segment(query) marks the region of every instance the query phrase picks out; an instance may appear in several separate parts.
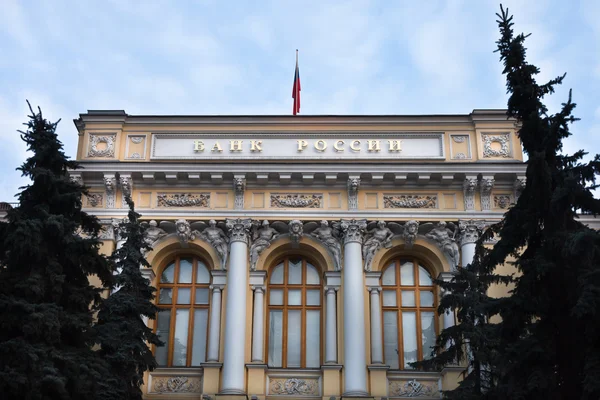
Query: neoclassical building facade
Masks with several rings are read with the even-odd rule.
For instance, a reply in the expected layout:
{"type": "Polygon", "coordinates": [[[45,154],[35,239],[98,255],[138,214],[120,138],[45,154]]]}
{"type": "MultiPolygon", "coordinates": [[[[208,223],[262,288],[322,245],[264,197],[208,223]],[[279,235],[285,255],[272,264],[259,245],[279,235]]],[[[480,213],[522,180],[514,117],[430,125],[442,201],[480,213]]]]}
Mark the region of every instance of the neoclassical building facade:
{"type": "Polygon", "coordinates": [[[86,211],[98,216],[104,224],[103,251],[108,254],[123,242],[113,226],[127,214],[124,196],[131,195],[146,224],[146,239],[153,248],[146,256],[152,268],[142,271],[157,289],[158,317],[148,322],[167,345],[153,349],[160,367],[146,375],[144,392],[147,399],[247,399],[440,398],[440,391],[455,387],[463,370],[459,365],[433,373],[413,369],[411,363],[429,356],[438,332],[456,322],[453,314],[437,315],[437,304],[443,294],[433,279],[450,279],[454,270],[471,262],[477,237],[487,225],[500,219],[525,185],[525,166],[514,122],[501,110],[476,110],[466,115],[378,116],[133,116],[121,111],[89,111],[74,121],[79,135],[77,158],[83,168],[70,174],[91,189],[83,204],[86,211]]]}

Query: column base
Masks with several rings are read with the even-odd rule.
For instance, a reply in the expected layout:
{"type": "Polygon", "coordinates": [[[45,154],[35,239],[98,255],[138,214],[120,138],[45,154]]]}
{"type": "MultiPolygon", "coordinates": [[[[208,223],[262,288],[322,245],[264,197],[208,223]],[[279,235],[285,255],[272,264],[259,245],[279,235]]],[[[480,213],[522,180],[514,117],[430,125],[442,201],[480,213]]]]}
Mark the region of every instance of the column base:
{"type": "Polygon", "coordinates": [[[349,391],[351,392],[346,392],[342,394],[341,399],[352,398],[375,398],[372,396],[370,396],[368,392],[364,391],[349,391]]]}
{"type": "Polygon", "coordinates": [[[249,399],[248,395],[244,394],[228,394],[220,393],[215,395],[215,398],[221,400],[239,400],[243,399],[247,400],[249,399]]]}

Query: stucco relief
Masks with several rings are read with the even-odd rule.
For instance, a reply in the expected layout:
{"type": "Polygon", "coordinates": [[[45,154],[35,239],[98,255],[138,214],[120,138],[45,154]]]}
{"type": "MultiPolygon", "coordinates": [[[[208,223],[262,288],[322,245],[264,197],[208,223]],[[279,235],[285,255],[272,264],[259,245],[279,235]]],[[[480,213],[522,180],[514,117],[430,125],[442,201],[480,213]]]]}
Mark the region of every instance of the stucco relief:
{"type": "Polygon", "coordinates": [[[509,195],[494,195],[494,207],[497,208],[503,209],[507,209],[511,203],[511,196],[509,195]]]}
{"type": "Polygon", "coordinates": [[[464,205],[466,211],[470,211],[475,209],[475,190],[477,186],[477,178],[466,178],[463,183],[464,205]]]}
{"type": "Polygon", "coordinates": [[[160,377],[152,376],[152,392],[161,394],[166,393],[202,393],[202,377],[196,377],[176,376],[168,377],[160,377]]]}
{"type": "Polygon", "coordinates": [[[157,196],[157,207],[199,207],[208,208],[210,204],[210,193],[159,193],[157,196]]]}
{"type": "Polygon", "coordinates": [[[342,255],[340,239],[341,235],[341,228],[339,223],[333,223],[330,225],[328,221],[324,220],[319,223],[311,222],[304,225],[304,232],[309,234],[321,242],[329,251],[333,258],[336,272],[341,270],[341,255],[342,255]]]}
{"type": "Polygon", "coordinates": [[[318,396],[320,393],[318,378],[270,378],[269,391],[269,395],[280,395],[303,396],[318,396]]]}
{"type": "Polygon", "coordinates": [[[121,207],[124,208],[128,208],[127,201],[126,203],[126,198],[131,197],[133,189],[133,181],[131,176],[127,175],[121,175],[120,178],[120,183],[122,194],[122,200],[121,207]]]}
{"type": "Polygon", "coordinates": [[[350,210],[354,210],[358,209],[358,191],[360,184],[360,178],[349,178],[347,183],[348,193],[348,207],[350,210]]]}
{"type": "Polygon", "coordinates": [[[504,134],[482,134],[483,148],[483,157],[486,158],[498,157],[509,158],[511,157],[510,150],[510,133],[504,134]],[[492,147],[493,143],[497,143],[500,145],[500,149],[495,149],[492,147]]]}
{"type": "Polygon", "coordinates": [[[91,193],[87,194],[87,203],[92,207],[102,207],[103,205],[103,194],[101,193],[91,193]]]}
{"type": "Polygon", "coordinates": [[[384,208],[418,208],[433,209],[437,208],[437,195],[383,195],[384,203],[384,208]]]}
{"type": "Polygon", "coordinates": [[[257,262],[260,255],[264,250],[270,246],[272,242],[280,236],[288,231],[288,225],[282,222],[276,222],[269,225],[269,221],[265,220],[259,225],[258,221],[253,221],[252,236],[252,244],[250,248],[250,270],[255,272],[257,262]]]}
{"type": "Polygon", "coordinates": [[[455,270],[458,265],[460,258],[459,248],[457,242],[457,238],[458,228],[454,223],[450,222],[441,221],[435,224],[429,223],[420,225],[419,232],[424,234],[425,237],[435,242],[439,248],[443,251],[450,261],[451,270],[455,270]]]}
{"type": "Polygon", "coordinates": [[[270,203],[271,207],[276,208],[322,208],[323,200],[323,194],[270,194],[270,203]]]}
{"type": "MultiPolygon", "coordinates": [[[[371,222],[367,227],[365,240],[362,246],[362,252],[365,271],[371,271],[373,258],[376,252],[382,248],[391,248],[391,239],[394,234],[385,221],[371,222]]],[[[393,223],[389,223],[391,224],[400,225],[393,223]]]]}
{"type": "Polygon", "coordinates": [[[246,179],[242,177],[237,177],[233,179],[234,196],[235,194],[234,207],[236,209],[244,209],[244,193],[246,186],[246,179]]]}
{"type": "Polygon", "coordinates": [[[483,178],[480,183],[480,188],[481,206],[482,210],[492,210],[492,203],[491,194],[494,184],[494,179],[490,178],[483,178]]]}
{"type": "Polygon", "coordinates": [[[106,190],[106,208],[110,209],[115,208],[115,196],[116,182],[116,178],[113,176],[105,176],[104,178],[104,182],[106,190]]]}
{"type": "Polygon", "coordinates": [[[429,398],[437,398],[441,397],[441,393],[439,391],[439,385],[437,381],[417,381],[417,379],[411,379],[409,380],[390,380],[389,383],[388,390],[390,397],[397,397],[418,398],[422,397],[429,398]]]}
{"type": "Polygon", "coordinates": [[[115,144],[116,134],[107,134],[105,135],[91,134],[89,144],[88,157],[114,157],[115,153],[115,144]]]}

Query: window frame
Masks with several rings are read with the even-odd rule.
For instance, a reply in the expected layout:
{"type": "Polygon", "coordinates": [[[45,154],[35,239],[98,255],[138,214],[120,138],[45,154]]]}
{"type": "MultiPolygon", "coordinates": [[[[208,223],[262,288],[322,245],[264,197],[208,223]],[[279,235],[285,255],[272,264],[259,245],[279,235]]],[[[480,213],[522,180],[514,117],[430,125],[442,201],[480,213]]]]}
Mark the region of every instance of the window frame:
{"type": "MultiPolygon", "coordinates": [[[[436,339],[439,334],[439,316],[437,311],[438,303],[438,286],[432,281],[435,279],[431,268],[421,259],[415,256],[398,256],[388,261],[386,266],[382,269],[380,278],[381,294],[380,308],[381,316],[381,342],[383,345],[385,339],[384,332],[384,312],[396,311],[397,345],[398,370],[414,371],[416,369],[404,366],[404,338],[402,314],[404,311],[409,312],[415,312],[416,325],[415,329],[417,342],[417,361],[424,360],[424,352],[422,340],[422,333],[421,312],[433,312],[434,318],[434,331],[436,339]],[[413,266],[413,273],[414,285],[401,285],[401,267],[406,260],[412,262],[413,266]],[[433,292],[433,306],[429,307],[420,305],[420,295],[422,291],[425,292],[433,292]],[[414,292],[414,302],[415,306],[402,306],[402,290],[414,292]],[[395,285],[384,285],[383,280],[384,274],[388,268],[395,268],[395,285]],[[396,295],[396,306],[384,306],[384,291],[394,291],[396,295]],[[430,286],[420,285],[419,278],[419,266],[423,268],[428,273],[432,283],[430,286]]],[[[384,363],[389,364],[384,350],[383,355],[384,363]]]]}
{"type": "MultiPolygon", "coordinates": [[[[210,287],[212,284],[212,277],[211,270],[208,263],[201,257],[194,254],[178,254],[173,257],[169,258],[157,275],[156,306],[162,310],[168,310],[171,312],[169,324],[169,337],[165,344],[167,348],[167,361],[166,365],[158,365],[158,368],[198,368],[202,366],[198,365],[191,365],[193,354],[193,341],[195,310],[202,309],[207,309],[206,330],[206,340],[204,344],[205,363],[208,350],[208,338],[210,327],[211,309],[210,305],[212,299],[210,287]],[[186,349],[186,360],[185,365],[173,365],[174,339],[177,315],[176,311],[180,309],[187,309],[189,313],[186,349]],[[178,283],[181,259],[192,259],[191,283],[178,283]],[[202,263],[208,272],[209,276],[209,283],[196,283],[198,270],[198,263],[202,263]],[[178,295],[181,288],[190,288],[190,300],[189,304],[177,304],[178,295]],[[196,304],[196,289],[208,289],[208,301],[204,304],[196,304]],[[160,289],[172,289],[171,304],[160,304],[160,289]],[[162,274],[174,263],[173,283],[165,283],[161,282],[162,274]]],[[[154,334],[158,329],[158,314],[154,324],[154,334]]],[[[158,346],[153,345],[153,353],[156,357],[156,350],[158,346]]]]}
{"type": "Polygon", "coordinates": [[[266,336],[265,334],[266,345],[264,351],[264,359],[269,368],[294,369],[320,369],[323,362],[324,336],[324,291],[323,278],[320,267],[309,258],[303,255],[292,254],[281,257],[274,262],[269,269],[267,281],[266,310],[266,336]],[[287,367],[288,323],[288,310],[301,310],[301,338],[300,367],[287,367]],[[319,342],[319,365],[315,367],[306,367],[306,329],[307,311],[312,310],[319,310],[319,342]],[[281,367],[273,367],[269,365],[269,355],[271,311],[278,310],[282,312],[282,316],[281,367]],[[297,258],[302,259],[302,277],[301,284],[289,284],[288,281],[289,260],[297,258]],[[307,263],[311,264],[316,270],[319,275],[319,284],[307,284],[307,263]],[[301,289],[301,305],[288,305],[288,291],[301,289]],[[283,264],[283,284],[275,284],[271,283],[272,271],[281,264],[283,264]],[[319,290],[320,301],[318,306],[314,305],[307,305],[307,290],[318,290],[319,290]],[[271,290],[282,290],[283,301],[281,305],[271,305],[271,290]]]}

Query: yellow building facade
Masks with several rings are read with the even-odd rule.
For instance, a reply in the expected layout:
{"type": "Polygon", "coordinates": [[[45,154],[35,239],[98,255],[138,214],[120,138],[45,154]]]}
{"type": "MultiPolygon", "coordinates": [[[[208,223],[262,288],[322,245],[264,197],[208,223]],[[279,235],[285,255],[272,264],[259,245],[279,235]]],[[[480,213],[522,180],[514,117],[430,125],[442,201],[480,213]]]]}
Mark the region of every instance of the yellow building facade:
{"type": "Polygon", "coordinates": [[[504,110],[477,110],[465,115],[369,116],[137,116],[120,111],[89,111],[75,120],[79,138],[77,158],[83,168],[70,174],[91,189],[83,209],[99,217],[105,227],[102,250],[108,254],[123,243],[114,227],[127,213],[124,197],[130,194],[147,225],[146,240],[154,249],[145,255],[153,268],[142,271],[157,289],[157,304],[162,310],[155,321],[148,321],[167,345],[153,350],[160,367],[146,375],[144,392],[147,399],[238,399],[441,398],[440,391],[455,388],[463,369],[457,366],[433,373],[411,369],[410,363],[428,356],[440,330],[456,322],[452,314],[438,315],[436,309],[442,293],[432,279],[450,279],[454,270],[471,262],[477,237],[486,226],[500,219],[525,185],[525,165],[514,121],[507,119],[504,110]]]}

